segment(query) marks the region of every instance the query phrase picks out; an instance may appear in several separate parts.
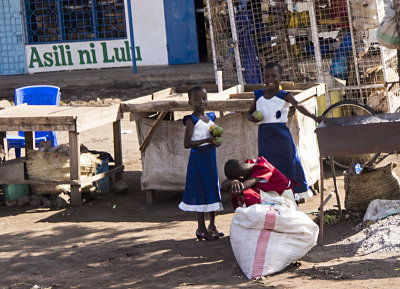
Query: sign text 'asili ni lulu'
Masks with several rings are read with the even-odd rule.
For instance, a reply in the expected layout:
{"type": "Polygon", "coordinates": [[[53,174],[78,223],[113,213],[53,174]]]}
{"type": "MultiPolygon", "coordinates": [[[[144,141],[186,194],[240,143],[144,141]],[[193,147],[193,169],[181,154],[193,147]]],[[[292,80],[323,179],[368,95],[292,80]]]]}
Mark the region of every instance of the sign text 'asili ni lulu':
{"type": "MultiPolygon", "coordinates": [[[[132,66],[132,57],[131,48],[128,40],[113,40],[109,41],[76,42],[68,43],[58,43],[38,45],[30,45],[26,46],[26,60],[28,73],[83,69],[94,68],[123,67],[132,66]]],[[[135,47],[136,61],[142,61],[140,47],[135,47]]]]}

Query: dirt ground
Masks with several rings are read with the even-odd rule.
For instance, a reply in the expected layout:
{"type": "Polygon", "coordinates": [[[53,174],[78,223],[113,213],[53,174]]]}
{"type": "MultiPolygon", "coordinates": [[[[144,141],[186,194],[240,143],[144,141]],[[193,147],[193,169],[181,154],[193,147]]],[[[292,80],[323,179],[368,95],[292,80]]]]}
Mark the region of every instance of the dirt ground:
{"type": "MultiPolygon", "coordinates": [[[[400,254],[360,255],[341,242],[344,238],[355,233],[354,229],[362,219],[353,219],[325,228],[325,246],[316,246],[300,260],[283,271],[258,281],[248,280],[238,266],[230,246],[229,227],[234,214],[229,202],[224,204],[225,210],[217,216],[217,225],[227,236],[214,242],[199,242],[195,240],[196,219],[194,214],[183,212],[178,209],[181,196],[176,192],[157,192],[155,205],[147,205],[144,193],[140,191],[141,165],[135,126],[126,115],[122,123],[122,138],[125,169],[124,178],[129,184],[129,193],[122,195],[103,195],[94,200],[87,201],[80,207],[71,207],[61,210],[40,209],[29,207],[0,207],[0,288],[46,288],[276,288],[282,289],[297,288],[400,288],[400,254]]],[[[112,151],[112,125],[81,134],[81,141],[90,149],[112,151]]],[[[317,211],[320,199],[318,195],[299,206],[301,210],[308,213],[317,211]]],[[[344,201],[343,176],[339,174],[339,188],[344,201]]],[[[67,135],[59,132],[59,143],[67,142],[67,135]]],[[[329,177],[326,192],[330,192],[333,187],[329,177]]],[[[332,199],[328,204],[328,210],[336,203],[332,199]]],[[[390,160],[399,161],[395,156],[390,160]]]]}

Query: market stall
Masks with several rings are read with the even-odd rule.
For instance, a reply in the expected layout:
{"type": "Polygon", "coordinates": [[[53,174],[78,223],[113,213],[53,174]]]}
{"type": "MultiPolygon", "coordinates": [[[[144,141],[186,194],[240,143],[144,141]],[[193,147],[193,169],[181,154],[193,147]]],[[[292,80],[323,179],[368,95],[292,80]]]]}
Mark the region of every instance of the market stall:
{"type": "MultiPolygon", "coordinates": [[[[147,197],[148,202],[153,202],[154,191],[184,191],[186,168],[188,161],[189,151],[184,148],[183,143],[185,128],[182,122],[183,116],[191,113],[191,107],[188,103],[187,91],[190,87],[174,87],[146,96],[125,102],[121,104],[122,111],[131,113],[131,120],[137,121],[137,131],[142,157],[142,167],[141,187],[148,192],[147,197]]],[[[262,85],[237,85],[218,93],[215,85],[205,86],[208,91],[208,111],[220,111],[220,116],[216,120],[216,124],[223,127],[224,131],[222,146],[217,149],[217,159],[220,182],[225,179],[223,169],[225,162],[233,158],[241,160],[257,157],[257,125],[246,120],[243,113],[248,110],[253,97],[253,90],[262,88],[262,85]]],[[[288,124],[298,149],[307,179],[310,185],[317,183],[320,169],[317,140],[314,132],[315,128],[315,121],[297,112],[291,116],[288,124]]],[[[317,111],[317,97],[325,97],[325,84],[305,84],[289,85],[282,87],[292,92],[297,100],[310,111],[317,111]]]]}
{"type": "MultiPolygon", "coordinates": [[[[81,175],[80,154],[81,150],[79,134],[84,131],[97,128],[103,125],[113,125],[114,154],[115,164],[114,168],[87,178],[87,182],[95,182],[107,176],[116,174],[116,178],[121,178],[123,170],[122,158],[121,131],[120,121],[123,117],[119,105],[115,105],[107,107],[81,107],[21,105],[8,108],[0,111],[0,131],[25,131],[25,149],[34,149],[35,144],[34,139],[34,131],[68,131],[69,135],[69,168],[69,179],[55,179],[48,175],[37,178],[24,179],[17,176],[14,178],[0,178],[0,184],[56,185],[70,185],[71,197],[71,205],[76,206],[81,205],[82,198],[81,191],[82,180],[81,175]]],[[[45,171],[43,167],[41,170],[45,171]]]]}

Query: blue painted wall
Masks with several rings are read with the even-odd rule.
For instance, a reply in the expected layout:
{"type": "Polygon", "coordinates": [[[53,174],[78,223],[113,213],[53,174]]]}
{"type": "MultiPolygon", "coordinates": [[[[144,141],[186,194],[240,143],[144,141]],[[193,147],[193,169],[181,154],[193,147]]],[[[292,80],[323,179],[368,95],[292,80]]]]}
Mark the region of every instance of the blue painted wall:
{"type": "Polygon", "coordinates": [[[22,19],[20,0],[1,0],[0,5],[0,75],[26,74],[25,53],[22,19]]]}
{"type": "Polygon", "coordinates": [[[164,0],[165,20],[167,40],[168,58],[169,64],[177,64],[198,63],[199,59],[197,39],[197,34],[195,13],[194,0],[164,0]]]}

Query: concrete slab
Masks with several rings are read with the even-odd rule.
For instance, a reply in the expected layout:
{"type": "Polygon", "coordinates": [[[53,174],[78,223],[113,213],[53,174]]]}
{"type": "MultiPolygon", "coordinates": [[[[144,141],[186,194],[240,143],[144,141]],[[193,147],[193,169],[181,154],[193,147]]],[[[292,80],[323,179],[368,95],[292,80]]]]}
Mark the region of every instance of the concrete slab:
{"type": "Polygon", "coordinates": [[[0,99],[14,100],[14,90],[19,87],[31,85],[46,84],[59,86],[61,89],[61,100],[67,102],[79,100],[86,101],[107,98],[118,98],[122,100],[127,100],[151,93],[171,86],[205,84],[210,84],[215,83],[213,67],[212,63],[202,63],[198,64],[176,65],[160,66],[138,67],[138,74],[133,74],[132,68],[117,68],[94,70],[86,70],[42,73],[27,75],[0,76],[0,99]]]}

